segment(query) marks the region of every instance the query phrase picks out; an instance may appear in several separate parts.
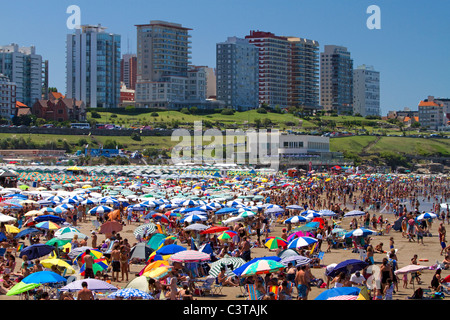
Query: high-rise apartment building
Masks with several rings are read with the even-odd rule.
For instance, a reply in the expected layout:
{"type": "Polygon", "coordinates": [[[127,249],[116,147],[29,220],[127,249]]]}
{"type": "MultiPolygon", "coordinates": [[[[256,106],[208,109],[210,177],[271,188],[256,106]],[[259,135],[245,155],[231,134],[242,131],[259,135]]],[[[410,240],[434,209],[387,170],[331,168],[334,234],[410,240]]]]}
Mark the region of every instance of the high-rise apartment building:
{"type": "Polygon", "coordinates": [[[183,27],[181,24],[155,20],[149,24],[137,25],[137,68],[136,101],[140,106],[157,107],[167,107],[176,102],[182,102],[186,100],[186,82],[188,79],[188,67],[190,60],[190,39],[189,31],[193,29],[183,27]]]}
{"type": "Polygon", "coordinates": [[[339,114],[353,114],[353,61],[351,58],[350,52],[345,47],[332,45],[325,45],[324,51],[320,55],[320,98],[321,104],[324,110],[335,111],[339,114]]]}
{"type": "Polygon", "coordinates": [[[270,32],[254,31],[250,31],[250,34],[245,37],[252,44],[259,48],[259,103],[268,105],[272,107],[278,106],[282,107],[297,106],[307,109],[317,109],[319,97],[318,81],[319,61],[318,50],[319,44],[317,41],[288,36],[277,36],[270,32]]]}
{"type": "Polygon", "coordinates": [[[246,110],[250,109],[257,108],[259,104],[258,78],[259,74],[258,68],[259,64],[258,60],[259,50],[256,46],[250,44],[248,40],[235,37],[229,37],[226,42],[216,43],[216,80],[217,100],[224,101],[226,106],[236,109],[246,110]]]}
{"type": "Polygon", "coordinates": [[[15,113],[16,101],[16,84],[10,81],[8,77],[0,73],[0,116],[5,119],[10,120],[14,117],[15,113]]]}
{"type": "Polygon", "coordinates": [[[75,33],[67,35],[66,54],[66,65],[67,77],[66,82],[67,90],[66,97],[84,101],[87,107],[94,108],[117,108],[120,102],[120,71],[121,49],[121,35],[105,32],[106,28],[100,25],[83,25],[80,29],[76,29],[75,33]]]}
{"type": "Polygon", "coordinates": [[[353,70],[353,113],[362,115],[363,116],[380,116],[380,72],[377,71],[371,66],[362,65],[353,70]]]}
{"type": "Polygon", "coordinates": [[[16,99],[26,105],[30,106],[37,100],[41,99],[43,87],[42,74],[42,56],[37,54],[34,46],[26,47],[20,47],[16,44],[14,44],[4,46],[0,46],[0,73],[4,74],[11,81],[16,84],[16,99]]]}
{"type": "Polygon", "coordinates": [[[124,54],[121,60],[121,66],[120,64],[121,72],[120,81],[124,83],[127,89],[130,89],[135,90],[135,88],[137,77],[137,58],[136,54],[124,54]]]}

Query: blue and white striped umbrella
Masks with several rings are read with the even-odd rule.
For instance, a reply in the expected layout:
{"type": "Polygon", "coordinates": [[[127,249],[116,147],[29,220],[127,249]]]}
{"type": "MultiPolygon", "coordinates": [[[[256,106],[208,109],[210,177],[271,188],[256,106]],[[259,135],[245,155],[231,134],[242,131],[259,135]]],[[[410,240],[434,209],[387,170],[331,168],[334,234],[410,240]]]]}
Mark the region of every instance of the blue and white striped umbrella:
{"type": "Polygon", "coordinates": [[[272,207],[270,208],[265,210],[265,213],[280,213],[286,211],[283,208],[279,207],[272,207]]]}
{"type": "Polygon", "coordinates": [[[68,211],[67,209],[60,207],[62,206],[58,206],[54,208],[53,207],[52,211],[50,211],[48,210],[52,208],[46,208],[47,213],[48,212],[59,213],[59,214],[64,213],[68,211]]]}
{"type": "Polygon", "coordinates": [[[64,204],[77,204],[79,201],[72,198],[66,198],[62,200],[61,203],[64,204]]]}
{"type": "Polygon", "coordinates": [[[300,213],[301,216],[307,216],[309,214],[318,213],[318,211],[313,210],[309,209],[307,210],[306,210],[300,213]]]}
{"type": "Polygon", "coordinates": [[[320,214],[323,216],[334,216],[337,214],[333,211],[328,209],[322,209],[324,210],[320,210],[319,213],[320,214]]]}
{"type": "Polygon", "coordinates": [[[300,237],[296,238],[289,243],[287,247],[288,249],[292,249],[309,246],[310,245],[316,243],[314,242],[318,242],[318,240],[314,238],[305,236],[306,237],[300,237]]]}
{"type": "Polygon", "coordinates": [[[377,233],[378,232],[369,229],[363,228],[358,228],[349,232],[344,235],[345,238],[356,237],[365,237],[371,235],[376,235],[377,233]]]}
{"type": "Polygon", "coordinates": [[[185,201],[184,201],[180,204],[183,206],[195,206],[199,204],[196,201],[192,200],[187,200],[185,201]]]}
{"type": "Polygon", "coordinates": [[[417,219],[418,220],[432,219],[437,218],[437,215],[433,213],[429,212],[425,213],[423,213],[418,216],[417,219]]]}
{"type": "Polygon", "coordinates": [[[100,205],[95,207],[90,210],[89,211],[88,213],[92,215],[97,214],[108,213],[114,210],[113,209],[113,208],[106,206],[104,206],[100,205]]]}
{"type": "Polygon", "coordinates": [[[180,207],[176,204],[162,204],[162,205],[158,207],[161,209],[172,209],[180,207]]]}
{"type": "Polygon", "coordinates": [[[282,223],[287,224],[292,223],[307,222],[311,220],[306,218],[307,217],[300,216],[296,215],[298,216],[294,216],[287,219],[282,223]]]}
{"type": "Polygon", "coordinates": [[[141,204],[137,204],[129,206],[127,207],[129,208],[133,211],[144,211],[150,208],[148,207],[150,206],[145,205],[140,203],[141,204]]]}
{"type": "Polygon", "coordinates": [[[184,214],[190,212],[200,211],[205,212],[206,210],[200,208],[202,207],[197,206],[198,207],[185,208],[181,208],[179,211],[179,212],[184,214]]]}
{"type": "Polygon", "coordinates": [[[208,204],[208,206],[213,207],[217,209],[220,209],[224,207],[225,206],[220,203],[216,202],[212,202],[208,204]]]}
{"type": "Polygon", "coordinates": [[[202,221],[206,221],[207,219],[207,217],[203,215],[189,214],[191,215],[188,215],[179,221],[182,223],[186,222],[189,223],[197,222],[202,221]]]}
{"type": "Polygon", "coordinates": [[[187,212],[182,212],[182,214],[186,215],[184,216],[193,215],[202,215],[207,216],[207,213],[202,211],[191,211],[187,212]]]}
{"type": "Polygon", "coordinates": [[[75,195],[70,198],[73,199],[79,202],[80,202],[84,200],[85,200],[85,198],[79,195],[75,195]]]}
{"type": "Polygon", "coordinates": [[[56,203],[60,203],[64,198],[60,196],[51,196],[47,198],[44,200],[51,201],[52,201],[56,203]]]}
{"type": "Polygon", "coordinates": [[[287,208],[285,209],[299,210],[303,210],[304,208],[303,206],[295,205],[290,205],[285,207],[287,208]]]}
{"type": "Polygon", "coordinates": [[[117,205],[117,207],[120,203],[116,198],[108,197],[103,197],[105,198],[101,198],[99,202],[101,204],[117,205]]]}
{"type": "Polygon", "coordinates": [[[219,214],[217,215],[224,214],[236,214],[238,213],[238,209],[236,208],[230,207],[227,207],[223,208],[215,212],[215,214],[219,214]]]}
{"type": "Polygon", "coordinates": [[[353,210],[351,211],[350,211],[344,214],[344,217],[361,216],[364,216],[366,213],[363,211],[357,210],[353,210]]]}
{"type": "Polygon", "coordinates": [[[73,209],[74,207],[72,204],[64,203],[56,207],[61,207],[61,208],[69,210],[67,209],[73,209]]]}
{"type": "Polygon", "coordinates": [[[318,212],[313,212],[309,213],[304,217],[311,220],[315,218],[322,217],[322,215],[318,212]]]}
{"type": "Polygon", "coordinates": [[[138,298],[139,298],[147,300],[154,300],[153,296],[148,293],[145,292],[138,289],[132,288],[125,288],[117,291],[113,293],[108,295],[107,297],[113,299],[117,297],[122,297],[123,299],[138,298]]]}
{"type": "Polygon", "coordinates": [[[87,205],[91,205],[99,203],[98,202],[98,200],[97,199],[93,199],[90,198],[86,199],[82,201],[81,200],[81,204],[87,205]]]}
{"type": "Polygon", "coordinates": [[[206,211],[214,211],[218,209],[219,208],[217,208],[213,206],[211,206],[208,204],[209,205],[204,205],[199,208],[206,211]]]}
{"type": "Polygon", "coordinates": [[[159,205],[155,200],[148,200],[141,203],[142,204],[146,205],[150,207],[155,207],[159,205]]]}

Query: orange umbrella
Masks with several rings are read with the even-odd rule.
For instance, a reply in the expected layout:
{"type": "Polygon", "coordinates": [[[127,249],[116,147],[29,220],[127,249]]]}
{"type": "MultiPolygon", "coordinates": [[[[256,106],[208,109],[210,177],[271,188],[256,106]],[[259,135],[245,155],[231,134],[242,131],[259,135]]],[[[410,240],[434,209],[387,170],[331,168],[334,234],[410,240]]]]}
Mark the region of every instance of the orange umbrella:
{"type": "Polygon", "coordinates": [[[108,221],[100,226],[100,233],[103,234],[111,234],[113,231],[118,232],[122,230],[123,228],[122,224],[116,221],[108,221]]]}

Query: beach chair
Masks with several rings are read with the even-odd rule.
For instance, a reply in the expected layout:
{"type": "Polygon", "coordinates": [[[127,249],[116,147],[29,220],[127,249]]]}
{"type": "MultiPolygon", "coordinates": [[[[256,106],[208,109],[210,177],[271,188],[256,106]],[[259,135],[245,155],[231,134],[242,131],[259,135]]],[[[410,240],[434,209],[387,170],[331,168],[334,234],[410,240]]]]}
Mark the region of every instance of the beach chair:
{"type": "Polygon", "coordinates": [[[212,291],[212,287],[215,281],[215,278],[213,277],[207,277],[205,281],[204,280],[201,286],[198,286],[198,288],[202,294],[203,295],[211,295],[212,291]]]}
{"type": "Polygon", "coordinates": [[[359,248],[359,252],[360,260],[365,261],[367,257],[367,251],[363,248],[359,248]]]}
{"type": "Polygon", "coordinates": [[[247,300],[251,300],[253,301],[260,300],[257,294],[256,287],[256,285],[254,284],[247,284],[246,287],[246,289],[248,293],[247,300]]]}
{"type": "Polygon", "coordinates": [[[271,292],[274,293],[276,301],[277,300],[279,300],[279,286],[275,285],[271,285],[273,286],[268,286],[266,290],[267,293],[271,292]]]}
{"type": "Polygon", "coordinates": [[[215,296],[220,295],[222,295],[223,285],[218,281],[218,277],[216,277],[213,283],[212,288],[211,295],[215,296]]]}

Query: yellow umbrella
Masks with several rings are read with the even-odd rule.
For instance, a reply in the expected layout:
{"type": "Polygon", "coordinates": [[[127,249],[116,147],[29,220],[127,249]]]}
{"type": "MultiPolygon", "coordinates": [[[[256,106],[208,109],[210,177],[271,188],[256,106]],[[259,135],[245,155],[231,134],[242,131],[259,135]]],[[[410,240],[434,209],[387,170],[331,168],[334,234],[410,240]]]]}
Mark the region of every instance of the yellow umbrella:
{"type": "Polygon", "coordinates": [[[92,186],[90,185],[85,185],[81,187],[84,189],[92,188],[92,186]]]}
{"type": "Polygon", "coordinates": [[[50,259],[41,260],[41,264],[46,268],[52,269],[51,268],[53,265],[67,269],[66,274],[75,274],[76,272],[74,268],[69,264],[65,261],[61,259],[54,258],[50,258],[50,259]]]}
{"type": "Polygon", "coordinates": [[[162,278],[167,275],[170,270],[171,270],[172,266],[162,266],[164,267],[159,267],[144,273],[143,272],[143,276],[149,277],[154,279],[157,280],[161,279],[162,278]]]}
{"type": "Polygon", "coordinates": [[[12,225],[6,224],[5,226],[7,234],[8,233],[19,233],[20,231],[20,229],[12,225]]]}

